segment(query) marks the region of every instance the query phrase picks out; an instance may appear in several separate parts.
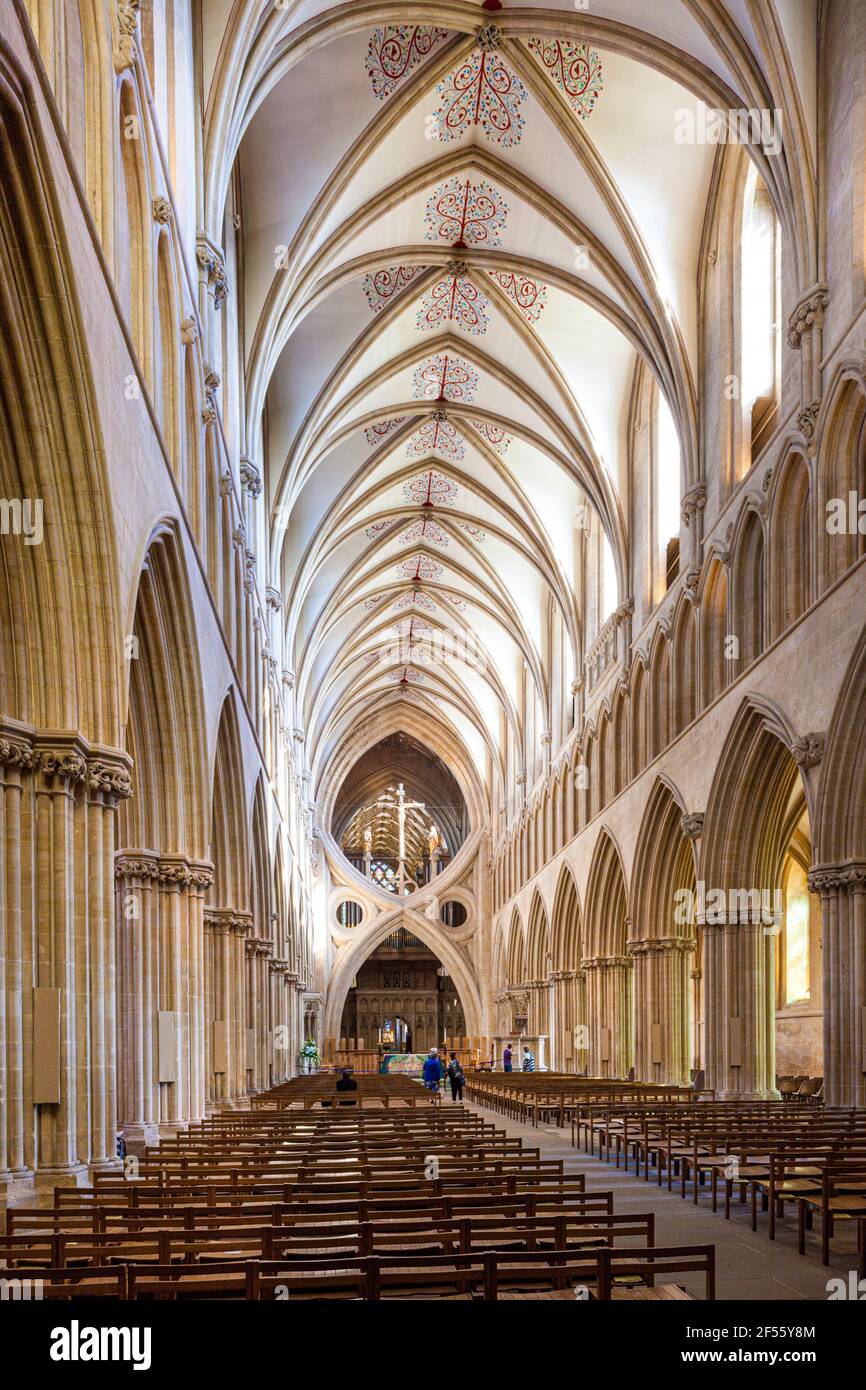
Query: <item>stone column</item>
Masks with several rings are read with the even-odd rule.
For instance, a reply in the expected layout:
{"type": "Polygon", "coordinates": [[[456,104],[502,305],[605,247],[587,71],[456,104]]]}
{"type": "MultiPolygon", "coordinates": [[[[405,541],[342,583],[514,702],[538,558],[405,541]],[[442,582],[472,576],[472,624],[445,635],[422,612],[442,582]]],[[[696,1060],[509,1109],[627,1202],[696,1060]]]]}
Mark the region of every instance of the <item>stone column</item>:
{"type": "Polygon", "coordinates": [[[577,996],[577,970],[558,970],[552,972],[550,978],[550,1023],[551,1069],[558,1071],[578,1071],[578,1040],[575,1035],[578,1022],[576,1010],[577,996]]]}
{"type": "Polygon", "coordinates": [[[633,1042],[632,963],[631,957],[600,957],[581,962],[586,975],[586,997],[588,1032],[588,1066],[590,1076],[626,1077],[632,1064],[633,1042]]]}
{"type": "Polygon", "coordinates": [[[863,1106],[866,1102],[866,862],[847,861],[836,865],[815,866],[809,874],[809,889],[820,894],[822,911],[824,1068],[825,1101],[828,1106],[863,1106]]]}
{"type": "Polygon", "coordinates": [[[688,1085],[690,1066],[689,1028],[689,960],[695,944],[691,938],[659,938],[630,943],[629,949],[634,960],[635,1072],[637,1080],[664,1084],[688,1085]]]}
{"type": "Polygon", "coordinates": [[[28,1177],[34,1164],[32,1136],[29,1145],[25,1145],[25,1000],[32,987],[32,967],[24,927],[24,895],[27,887],[22,882],[30,836],[31,776],[34,764],[32,742],[24,733],[0,727],[0,890],[3,900],[3,919],[0,923],[0,1098],[0,1197],[6,1197],[14,1180],[28,1177]]]}
{"type": "Polygon", "coordinates": [[[760,912],[729,910],[724,921],[715,913],[713,922],[702,922],[705,955],[706,1083],[723,1098],[761,1099],[779,1096],[775,1086],[775,955],[776,927],[762,922],[760,912]]]}

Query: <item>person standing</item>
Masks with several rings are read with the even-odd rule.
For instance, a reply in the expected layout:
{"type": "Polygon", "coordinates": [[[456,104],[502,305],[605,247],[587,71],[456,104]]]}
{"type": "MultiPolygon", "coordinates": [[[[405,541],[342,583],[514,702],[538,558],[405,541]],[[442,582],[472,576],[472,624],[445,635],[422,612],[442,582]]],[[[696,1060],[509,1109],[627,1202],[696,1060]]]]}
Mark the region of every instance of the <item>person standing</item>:
{"type": "Polygon", "coordinates": [[[438,1094],[440,1081],[442,1077],[442,1065],[436,1048],[431,1048],[429,1055],[424,1064],[423,1071],[423,1084],[434,1093],[438,1094]]]}
{"type": "Polygon", "coordinates": [[[511,1073],[513,1068],[513,1054],[510,1042],[506,1044],[503,1055],[503,1070],[507,1073],[511,1073]]]}
{"type": "Polygon", "coordinates": [[[525,1045],[523,1049],[522,1072],[534,1072],[535,1068],[535,1060],[534,1055],[529,1046],[525,1045]]]}
{"type": "Polygon", "coordinates": [[[452,1098],[452,1103],[463,1100],[463,1089],[465,1081],[465,1076],[460,1062],[455,1052],[451,1052],[446,1074],[450,1082],[452,1098]]]}

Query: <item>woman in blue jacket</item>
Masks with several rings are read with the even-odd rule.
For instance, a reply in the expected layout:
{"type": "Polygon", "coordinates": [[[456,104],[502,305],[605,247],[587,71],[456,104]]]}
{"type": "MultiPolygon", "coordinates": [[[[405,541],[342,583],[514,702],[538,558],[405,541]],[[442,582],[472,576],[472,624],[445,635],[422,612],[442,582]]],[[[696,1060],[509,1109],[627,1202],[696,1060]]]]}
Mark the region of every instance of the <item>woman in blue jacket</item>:
{"type": "Polygon", "coordinates": [[[442,1068],[437,1049],[433,1048],[424,1064],[423,1071],[423,1083],[433,1092],[438,1093],[440,1081],[442,1077],[442,1068]]]}

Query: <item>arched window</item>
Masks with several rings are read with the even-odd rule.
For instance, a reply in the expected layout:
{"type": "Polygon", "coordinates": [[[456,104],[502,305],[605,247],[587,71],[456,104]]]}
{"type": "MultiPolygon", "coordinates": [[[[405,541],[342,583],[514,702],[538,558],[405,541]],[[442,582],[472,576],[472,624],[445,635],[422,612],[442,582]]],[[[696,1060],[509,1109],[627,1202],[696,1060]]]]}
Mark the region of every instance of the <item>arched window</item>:
{"type": "Polygon", "coordinates": [[[655,516],[656,547],[660,569],[664,581],[660,588],[661,592],[667,591],[679,576],[679,561],[681,487],[680,466],[680,444],[673,416],[666,400],[659,391],[657,399],[655,440],[656,444],[655,490],[654,508],[655,516]]]}
{"type": "Polygon", "coordinates": [[[810,923],[809,900],[806,872],[796,860],[789,858],[784,887],[784,924],[782,966],[783,971],[781,997],[779,1002],[782,1007],[809,1000],[811,996],[810,965],[810,923]]]}
{"type": "Polygon", "coordinates": [[[751,456],[756,459],[777,425],[780,369],[781,238],[779,226],[767,188],[752,165],[749,172],[745,192],[741,249],[741,393],[745,419],[751,430],[751,456]]]}
{"type": "Polygon", "coordinates": [[[600,623],[603,624],[616,608],[618,603],[618,587],[614,554],[608,539],[604,535],[602,545],[602,586],[600,623]]]}

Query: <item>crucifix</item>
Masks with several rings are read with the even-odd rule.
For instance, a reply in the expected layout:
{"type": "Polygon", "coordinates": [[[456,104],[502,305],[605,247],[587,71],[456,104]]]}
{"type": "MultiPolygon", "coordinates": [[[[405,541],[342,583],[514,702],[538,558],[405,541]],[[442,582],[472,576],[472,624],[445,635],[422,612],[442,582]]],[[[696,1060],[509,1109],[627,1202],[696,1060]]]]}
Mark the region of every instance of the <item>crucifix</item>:
{"type": "Polygon", "coordinates": [[[401,781],[396,791],[398,795],[397,804],[399,842],[399,891],[402,895],[406,881],[405,862],[405,824],[407,811],[416,809],[423,811],[427,809],[424,803],[406,801],[404,787],[401,781]]]}

